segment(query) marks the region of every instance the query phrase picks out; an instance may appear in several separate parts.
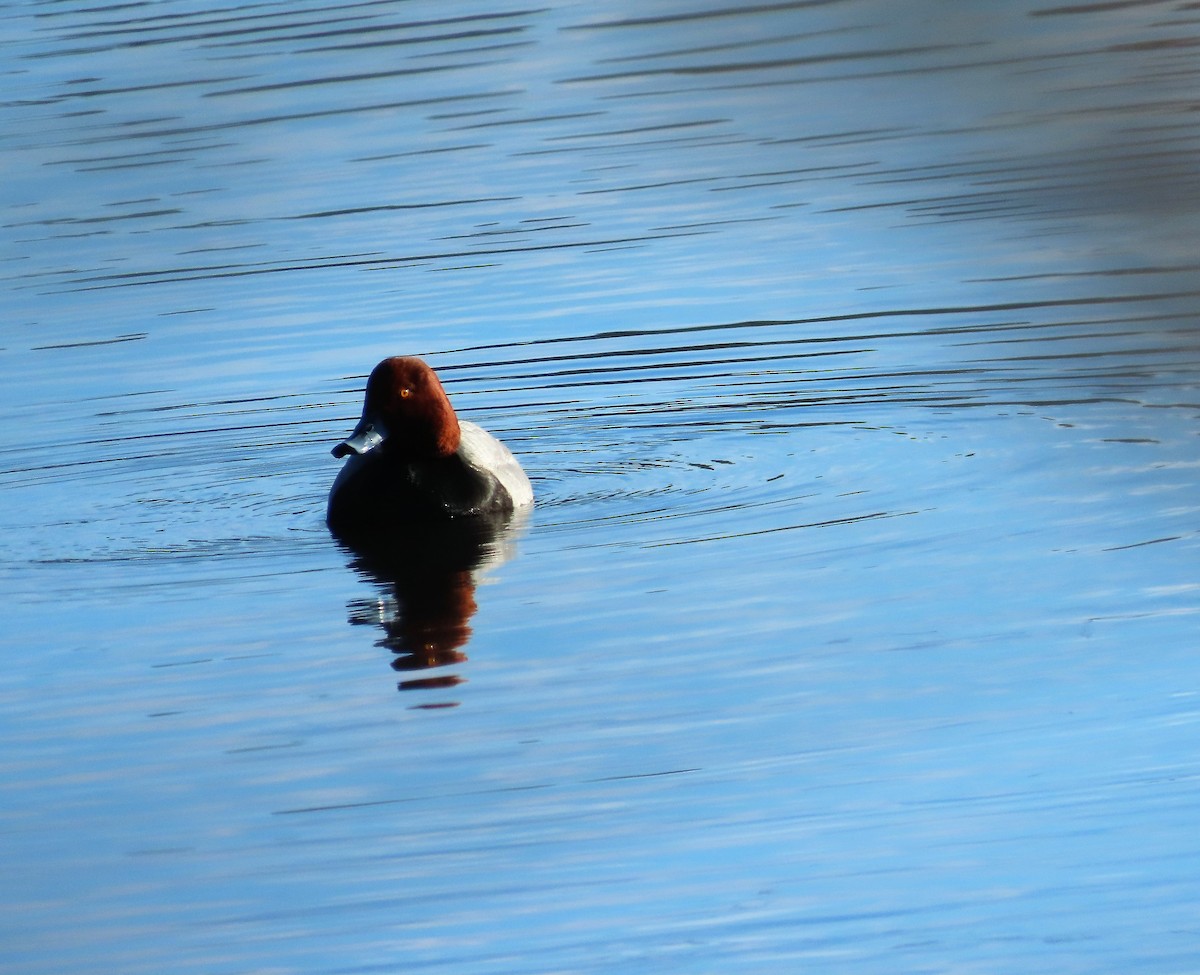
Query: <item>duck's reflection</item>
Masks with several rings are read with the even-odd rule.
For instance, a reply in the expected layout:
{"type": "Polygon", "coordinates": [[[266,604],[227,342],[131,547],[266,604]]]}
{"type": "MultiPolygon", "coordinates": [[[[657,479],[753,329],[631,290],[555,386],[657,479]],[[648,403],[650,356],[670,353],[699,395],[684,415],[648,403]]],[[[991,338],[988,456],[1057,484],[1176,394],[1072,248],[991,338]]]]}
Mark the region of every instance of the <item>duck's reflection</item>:
{"type": "MultiPolygon", "coordinates": [[[[526,518],[498,515],[398,526],[382,532],[355,534],[333,533],[351,557],[349,566],[381,590],[377,599],[354,600],[348,608],[351,624],[381,626],[385,636],[376,643],[394,653],[392,668],[408,676],[398,684],[400,691],[454,687],[465,679],[456,674],[417,676],[422,671],[460,664],[468,659],[464,650],[472,634],[471,620],[477,608],[475,589],[480,576],[511,558],[526,518]]],[[[455,706],[444,703],[418,705],[424,707],[455,706]]]]}

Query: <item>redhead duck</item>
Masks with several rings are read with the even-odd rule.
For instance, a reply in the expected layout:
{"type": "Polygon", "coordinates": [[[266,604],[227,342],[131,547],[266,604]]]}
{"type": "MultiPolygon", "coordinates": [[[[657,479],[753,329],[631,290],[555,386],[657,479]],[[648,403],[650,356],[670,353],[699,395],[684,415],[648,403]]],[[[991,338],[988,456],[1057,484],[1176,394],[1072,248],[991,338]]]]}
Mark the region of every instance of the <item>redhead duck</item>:
{"type": "Polygon", "coordinates": [[[327,508],[327,523],[338,535],[356,534],[434,520],[481,516],[496,519],[533,503],[531,484],[515,457],[504,445],[474,423],[459,420],[434,370],[416,357],[390,357],[377,364],[367,380],[363,415],[350,436],[332,449],[333,456],[348,459],[332,485],[327,508]]]}

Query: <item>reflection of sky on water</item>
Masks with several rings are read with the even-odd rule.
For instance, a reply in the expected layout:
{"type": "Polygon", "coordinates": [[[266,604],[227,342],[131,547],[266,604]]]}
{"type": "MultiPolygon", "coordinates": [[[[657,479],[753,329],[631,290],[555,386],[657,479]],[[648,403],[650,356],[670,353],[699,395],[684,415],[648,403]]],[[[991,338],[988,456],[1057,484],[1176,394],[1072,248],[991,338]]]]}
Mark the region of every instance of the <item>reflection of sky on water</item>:
{"type": "Polygon", "coordinates": [[[764,970],[837,959],[856,970],[1184,970],[1194,957],[1195,769],[1196,182],[1192,13],[1184,3],[1009,6],[850,1],[756,6],[564,6],[534,11],[385,3],[272,7],[16,8],[0,44],[12,72],[1,104],[8,316],[0,397],[0,579],[6,607],[1,705],[6,958],[26,971],[425,968],[454,971],[764,970]],[[534,479],[538,502],[516,558],[430,580],[416,554],[382,572],[337,547],[321,524],[334,444],[357,414],[366,369],[397,351],[430,355],[459,409],[513,446],[534,479]]]}
{"type": "Polygon", "coordinates": [[[309,329],[289,298],[302,286],[315,323],[345,316],[357,330],[395,328],[396,317],[459,334],[502,320],[539,330],[538,318],[592,320],[598,303],[641,320],[710,307],[718,319],[792,313],[797,287],[816,308],[845,310],[847,296],[876,308],[900,288],[906,300],[934,303],[962,293],[964,278],[1135,267],[1187,259],[1195,188],[1185,59],[1167,44],[1175,34],[1136,9],[1048,16],[967,12],[937,4],[896,9],[872,4],[831,4],[746,16],[631,18],[566,9],[533,16],[502,12],[459,23],[397,28],[394,12],[349,11],[316,29],[300,11],[265,25],[258,15],[131,24],[66,24],[51,15],[37,25],[66,33],[74,71],[17,113],[30,118],[16,141],[39,181],[9,187],[32,254],[53,246],[43,289],[115,287],[134,313],[161,299],[136,293],[159,281],[173,282],[173,312],[194,314],[233,284],[258,316],[278,303],[289,328],[309,329]],[[343,277],[374,268],[394,283],[348,299],[343,277]],[[653,275],[629,276],[630,250],[654,254],[653,275]],[[452,289],[461,308],[448,320],[443,296],[452,289]],[[314,284],[274,281],[283,272],[314,284]]]}

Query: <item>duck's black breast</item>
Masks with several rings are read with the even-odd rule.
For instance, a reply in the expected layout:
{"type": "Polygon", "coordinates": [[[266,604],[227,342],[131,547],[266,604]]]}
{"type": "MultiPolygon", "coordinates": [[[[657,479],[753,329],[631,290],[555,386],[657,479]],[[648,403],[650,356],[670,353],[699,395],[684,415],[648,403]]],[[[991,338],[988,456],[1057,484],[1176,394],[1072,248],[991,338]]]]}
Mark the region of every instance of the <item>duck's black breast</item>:
{"type": "Polygon", "coordinates": [[[382,453],[371,453],[349,458],[335,480],[328,500],[327,523],[335,533],[342,535],[392,529],[406,525],[512,512],[512,497],[496,478],[469,465],[457,454],[434,460],[399,460],[382,453]]]}

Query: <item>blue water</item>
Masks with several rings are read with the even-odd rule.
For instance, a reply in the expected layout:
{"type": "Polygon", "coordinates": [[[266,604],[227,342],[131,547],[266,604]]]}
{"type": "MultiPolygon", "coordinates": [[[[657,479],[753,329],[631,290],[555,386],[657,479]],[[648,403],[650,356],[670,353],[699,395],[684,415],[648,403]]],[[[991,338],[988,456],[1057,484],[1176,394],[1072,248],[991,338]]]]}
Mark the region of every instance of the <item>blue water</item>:
{"type": "Polygon", "coordinates": [[[0,391],[0,642],[7,664],[0,676],[0,961],[11,972],[1021,972],[1186,972],[1200,967],[1198,528],[1200,377],[1195,12],[1185,3],[990,6],[857,0],[718,7],[555,4],[542,10],[404,3],[202,5],[169,0],[153,5],[13,4],[2,13],[5,316],[0,391]],[[534,481],[535,510],[498,540],[486,565],[437,592],[371,570],[333,540],[322,522],[336,444],[357,419],[366,372],[386,354],[425,355],[462,413],[508,442],[534,481]],[[432,660],[399,653],[398,630],[438,611],[463,640],[432,660]]]}

